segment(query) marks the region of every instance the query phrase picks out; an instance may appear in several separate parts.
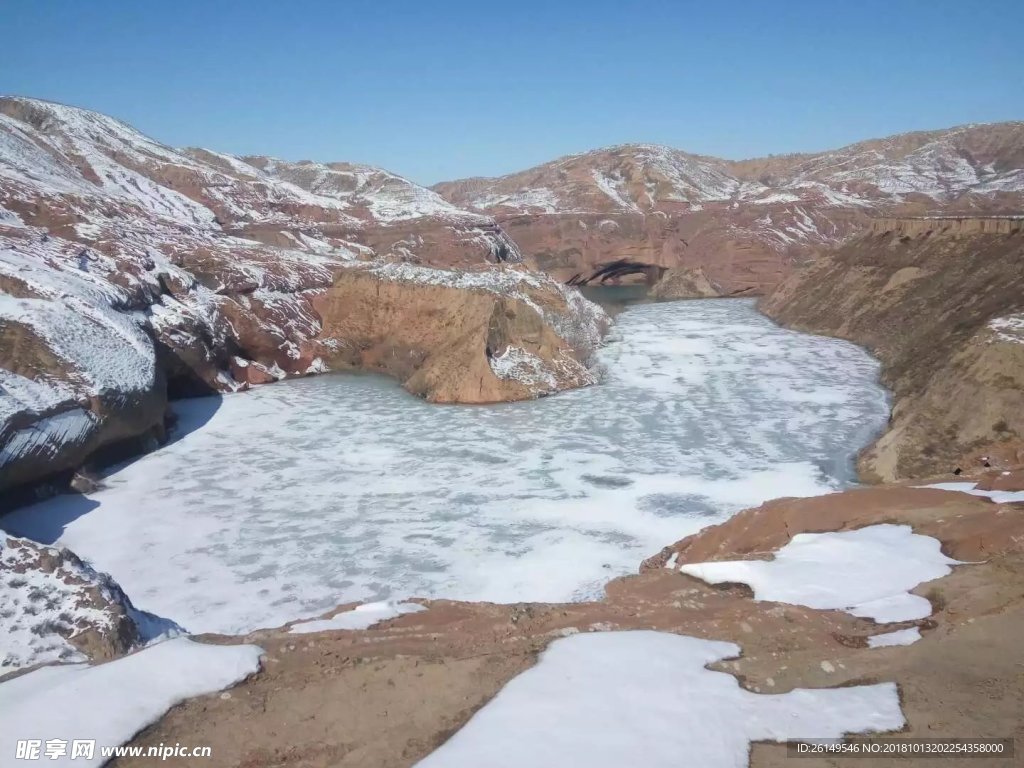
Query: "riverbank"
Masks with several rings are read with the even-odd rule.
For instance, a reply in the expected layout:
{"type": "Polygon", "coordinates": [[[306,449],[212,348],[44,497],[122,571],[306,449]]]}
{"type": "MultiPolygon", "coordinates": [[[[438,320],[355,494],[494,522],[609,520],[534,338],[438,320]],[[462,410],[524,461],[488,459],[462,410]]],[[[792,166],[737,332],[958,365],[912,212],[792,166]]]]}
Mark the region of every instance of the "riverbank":
{"type": "Polygon", "coordinates": [[[413,596],[500,602],[593,600],[610,578],[635,572],[637,564],[670,541],[777,495],[808,496],[843,489],[855,480],[851,458],[884,424],[888,400],[877,383],[878,364],[851,344],[783,330],[756,313],[750,300],[635,305],[622,314],[596,361],[605,374],[602,384],[537,400],[472,408],[436,406],[411,397],[387,378],[327,374],[222,397],[211,410],[208,401],[192,400],[178,406],[184,432],[175,442],[118,470],[93,494],[59,497],[3,517],[2,528],[46,544],[60,543],[114,577],[139,608],[176,622],[192,632],[242,633],[325,612],[339,603],[413,596]]]}
{"type": "MultiPolygon", "coordinates": [[[[325,614],[324,632],[298,622],[236,636],[204,635],[199,640],[216,645],[258,644],[264,651],[261,671],[227,693],[195,698],[175,708],[131,743],[135,746],[190,742],[210,744],[227,765],[264,766],[291,765],[407,766],[434,752],[524,671],[532,668],[552,644],[571,636],[642,630],[735,643],[743,655],[714,662],[710,669],[736,680],[750,696],[782,702],[784,695],[798,688],[852,690],[896,683],[902,726],[884,726],[899,737],[925,736],[1022,737],[1015,713],[1022,707],[1019,652],[1010,640],[1024,625],[1019,586],[1024,580],[1023,519],[1016,508],[955,491],[894,487],[851,490],[807,499],[774,501],[703,530],[647,560],[640,574],[611,581],[599,601],[500,604],[417,599],[421,608],[365,629],[345,629],[347,604],[325,614]],[[765,598],[735,578],[716,586],[691,573],[701,562],[784,560],[787,547],[809,532],[870,532],[900,528],[941,545],[943,554],[964,563],[908,584],[909,595],[896,601],[924,604],[923,613],[870,618],[800,604],[801,598],[765,598]],[[955,680],[934,672],[956,668],[955,680]],[[996,697],[991,697],[992,680],[1000,681],[996,697]]],[[[958,479],[1005,490],[1024,489],[1024,475],[993,456],[994,467],[974,477],[970,470],[958,479]]],[[[784,748],[755,742],[750,749],[751,766],[776,766],[786,759],[784,748]]],[[[711,712],[702,709],[698,720],[674,722],[674,733],[700,733],[711,712]]],[[[878,574],[879,554],[854,561],[878,574]]],[[[647,391],[657,391],[667,385],[644,373],[647,391]]],[[[813,390],[801,392],[805,402],[822,400],[813,390]]],[[[685,332],[688,354],[701,356],[685,332]]],[[[845,580],[854,585],[869,580],[867,574],[845,580]]]]}
{"type": "Polygon", "coordinates": [[[758,304],[762,311],[787,327],[847,339],[872,351],[883,363],[882,378],[895,397],[889,428],[860,456],[859,469],[866,482],[886,482],[980,467],[996,455],[1009,464],[1024,463],[1024,271],[1020,267],[1024,243],[1022,228],[1001,225],[988,230],[968,217],[951,222],[944,219],[881,220],[875,227],[798,271],[758,304]]]}
{"type": "MultiPolygon", "coordinates": [[[[535,664],[539,654],[554,641],[574,634],[644,629],[736,642],[743,656],[711,665],[737,679],[743,689],[767,698],[797,689],[897,682],[905,724],[895,738],[1024,738],[1018,716],[1024,697],[1016,638],[1024,627],[1024,605],[1018,585],[1024,580],[1024,519],[1017,510],[957,492],[878,487],[811,499],[778,501],[695,535],[684,546],[702,558],[769,557],[802,532],[880,523],[911,526],[918,534],[936,536],[946,554],[971,563],[911,589],[929,601],[929,616],[886,626],[836,610],[822,611],[783,602],[753,600],[749,589],[737,584],[714,586],[659,563],[649,563],[640,574],[611,582],[604,600],[588,603],[503,605],[421,600],[425,610],[390,619],[371,629],[296,634],[287,627],[234,638],[207,636],[205,643],[258,643],[266,652],[263,671],[232,691],[231,697],[197,698],[175,709],[132,743],[138,745],[192,741],[212,745],[224,765],[409,766],[441,745],[516,676],[535,664]],[[870,638],[913,627],[923,638],[908,646],[872,647],[870,638]],[[844,507],[861,518],[847,518],[844,507]]],[[[750,766],[778,766],[786,760],[784,746],[752,744],[750,766]]],[[[675,730],[708,727],[703,720],[673,722],[675,730]]],[[[1024,474],[1018,473],[997,478],[1024,487],[1024,474]]],[[[927,759],[902,758],[899,765],[927,765],[927,759]]],[[[714,718],[713,701],[707,700],[703,718],[714,718]]],[[[985,764],[1008,767],[1013,761],[992,759],[985,764]]],[[[808,759],[808,766],[826,765],[824,760],[808,759]]],[[[870,765],[889,765],[881,758],[870,765]]]]}

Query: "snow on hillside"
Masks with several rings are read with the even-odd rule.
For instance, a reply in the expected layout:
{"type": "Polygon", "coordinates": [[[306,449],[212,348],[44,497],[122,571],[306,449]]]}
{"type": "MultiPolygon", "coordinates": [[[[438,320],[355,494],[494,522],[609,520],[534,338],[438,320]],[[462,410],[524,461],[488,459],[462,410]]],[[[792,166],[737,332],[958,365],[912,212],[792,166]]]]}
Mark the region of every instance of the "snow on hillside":
{"type": "Polygon", "coordinates": [[[145,213],[177,224],[216,231],[227,223],[280,225],[305,230],[302,237],[293,233],[297,249],[322,250],[324,240],[313,232],[321,223],[357,232],[367,221],[388,226],[415,219],[429,217],[460,222],[468,226],[494,225],[488,217],[460,209],[434,192],[382,169],[352,164],[289,163],[268,158],[241,158],[207,149],[177,150],[158,143],[122,122],[96,112],[38,100],[14,97],[0,99],[0,185],[0,200],[4,192],[28,205],[41,195],[60,199],[87,222],[97,220],[98,198],[112,198],[142,211],[123,211],[126,218],[145,213]]]}
{"type": "Polygon", "coordinates": [[[0,112],[0,179],[32,187],[39,187],[52,193],[93,194],[96,190],[95,185],[87,181],[67,163],[61,163],[55,153],[44,149],[47,142],[39,136],[35,136],[28,126],[0,112]]]}
{"type": "Polygon", "coordinates": [[[661,145],[642,145],[637,147],[636,162],[644,168],[646,176],[659,184],[655,189],[657,194],[652,201],[665,200],[676,202],[702,202],[727,200],[734,196],[741,183],[724,172],[714,163],[661,145]]]}
{"type": "Polygon", "coordinates": [[[17,111],[23,118],[20,125],[11,126],[14,121],[6,117],[1,127],[8,136],[0,146],[0,173],[44,185],[44,192],[90,194],[103,194],[135,203],[151,214],[170,219],[180,224],[213,227],[216,216],[207,207],[166,186],[158,184],[136,169],[155,163],[180,164],[181,156],[119,121],[98,113],[54,103],[15,97],[0,101],[0,110],[17,111]],[[55,159],[46,161],[40,156],[38,147],[55,159]],[[27,149],[26,144],[34,144],[38,149],[27,149]],[[44,169],[44,173],[36,174],[36,167],[44,169]]]}
{"type": "Polygon", "coordinates": [[[566,157],[522,172],[499,178],[448,182],[438,185],[450,198],[483,210],[515,211],[524,213],[649,212],[664,204],[689,202],[691,211],[702,209],[704,203],[731,203],[733,209],[746,205],[773,206],[797,203],[824,207],[871,208],[899,203],[914,195],[931,197],[939,206],[968,193],[983,195],[1024,193],[1024,172],[1012,148],[1024,139],[1024,122],[986,126],[968,126],[924,134],[906,134],[810,155],[732,162],[710,157],[695,156],[669,147],[646,144],[616,146],[566,157]],[[752,164],[775,170],[753,173],[738,168],[752,164]]]}
{"type": "Polygon", "coordinates": [[[113,651],[122,651],[143,639],[138,622],[147,625],[147,617],[136,610],[119,586],[107,574],[99,573],[68,551],[39,545],[26,539],[7,536],[0,532],[0,634],[3,638],[0,654],[0,674],[44,663],[89,660],[73,640],[91,633],[93,648],[109,642],[113,651]]]}
{"type": "Polygon", "coordinates": [[[29,327],[59,357],[73,369],[82,394],[98,395],[114,391],[141,392],[153,387],[155,372],[154,352],[151,340],[144,331],[141,317],[118,310],[129,301],[127,292],[107,280],[102,272],[114,271],[113,261],[90,262],[91,272],[78,269],[78,255],[59,252],[54,240],[0,250],[0,274],[22,283],[34,298],[22,298],[0,293],[0,318],[29,327]]]}
{"type": "Polygon", "coordinates": [[[258,162],[270,177],[288,182],[315,194],[341,202],[347,207],[366,207],[375,221],[383,223],[392,223],[424,217],[436,217],[444,219],[469,219],[477,223],[487,223],[488,218],[461,209],[447,201],[434,191],[420,186],[402,177],[379,168],[359,164],[302,162],[291,163],[271,158],[257,158],[258,162]]]}
{"type": "Polygon", "coordinates": [[[475,199],[472,204],[475,208],[486,209],[499,208],[503,207],[528,212],[556,213],[565,210],[559,198],[551,189],[542,187],[534,189],[527,188],[513,194],[492,194],[475,199]]]}

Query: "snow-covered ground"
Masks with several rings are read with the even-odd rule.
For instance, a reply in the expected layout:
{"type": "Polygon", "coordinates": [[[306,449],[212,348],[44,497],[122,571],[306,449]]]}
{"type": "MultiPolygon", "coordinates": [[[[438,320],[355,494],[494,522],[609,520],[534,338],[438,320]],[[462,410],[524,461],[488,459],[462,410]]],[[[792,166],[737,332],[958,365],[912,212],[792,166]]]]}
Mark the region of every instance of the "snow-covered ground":
{"type": "Polygon", "coordinates": [[[63,560],[57,551],[33,546],[24,540],[0,535],[0,674],[37,664],[59,661],[83,661],[87,659],[68,639],[80,633],[95,629],[112,629],[112,619],[105,606],[118,603],[121,597],[116,585],[84,564],[70,559],[63,560]]]}
{"type": "Polygon", "coordinates": [[[369,628],[379,623],[405,614],[419,612],[426,609],[417,603],[397,603],[390,601],[381,601],[362,604],[350,610],[338,613],[327,619],[305,621],[297,623],[290,628],[292,634],[303,634],[333,630],[360,630],[369,628]]]}
{"type": "Polygon", "coordinates": [[[799,534],[777,552],[773,560],[742,560],[683,564],[679,570],[713,584],[726,583],[743,583],[752,587],[756,599],[798,604],[820,609],[837,609],[880,622],[908,621],[927,617],[933,611],[928,599],[908,592],[919,584],[947,575],[956,562],[942,554],[939,540],[914,533],[908,525],[879,524],[851,531],[799,534]]]}
{"type": "Polygon", "coordinates": [[[0,684],[0,765],[31,764],[14,758],[18,740],[37,740],[42,742],[39,760],[47,765],[101,766],[109,759],[101,755],[101,748],[120,745],[164,714],[171,707],[188,698],[217,691],[245,679],[259,669],[261,648],[251,645],[221,646],[199,644],[183,637],[152,646],[134,654],[97,666],[79,664],[44,667],[0,684]],[[93,740],[95,744],[92,759],[72,755],[74,741],[93,740]],[[52,749],[64,752],[53,758],[47,756],[48,741],[55,742],[52,749]]]}
{"type": "Polygon", "coordinates": [[[651,768],[698,766],[702,768],[746,768],[751,741],[840,738],[847,732],[874,732],[899,729],[904,723],[895,683],[829,689],[798,689],[779,695],[756,694],[742,689],[734,676],[706,669],[706,665],[740,654],[735,644],[651,631],[593,633],[557,640],[545,651],[537,665],[512,680],[449,741],[417,765],[421,768],[500,768],[582,766],[602,768],[642,765],[651,768]]]}
{"type": "Polygon", "coordinates": [[[964,493],[971,495],[987,498],[998,504],[1013,503],[1024,503],[1024,491],[985,490],[976,488],[977,483],[969,482],[944,482],[916,487],[964,493]]]}
{"type": "Polygon", "coordinates": [[[58,541],[115,578],[139,608],[175,621],[189,631],[241,632],[319,615],[342,603],[417,596],[500,601],[556,601],[594,597],[610,578],[635,571],[640,561],[668,543],[771,497],[825,494],[853,481],[852,455],[886,422],[888,400],[877,382],[878,365],[864,351],[844,342],[782,330],[758,314],[748,300],[642,304],[619,315],[614,336],[600,354],[607,381],[597,386],[528,402],[481,407],[435,406],[411,397],[391,381],[371,376],[326,376],[286,382],[215,400],[194,400],[176,404],[187,435],[107,477],[107,488],[92,495],[55,498],[4,518],[5,529],[48,543],[58,541]]]}
{"type": "Polygon", "coordinates": [[[868,638],[868,647],[873,648],[896,646],[904,646],[912,644],[921,638],[919,627],[911,627],[906,629],[896,630],[891,632],[875,635],[868,638]]]}

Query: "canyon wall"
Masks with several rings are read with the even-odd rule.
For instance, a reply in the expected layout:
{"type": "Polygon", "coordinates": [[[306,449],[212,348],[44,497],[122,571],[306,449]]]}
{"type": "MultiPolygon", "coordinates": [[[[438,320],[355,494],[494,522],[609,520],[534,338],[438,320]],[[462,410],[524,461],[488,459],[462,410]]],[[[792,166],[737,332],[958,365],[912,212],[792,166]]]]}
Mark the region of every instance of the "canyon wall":
{"type": "Polygon", "coordinates": [[[313,302],[323,321],[322,339],[340,340],[324,360],[331,369],[350,368],[380,372],[397,378],[407,390],[434,403],[488,403],[527,399],[596,382],[587,365],[608,323],[604,313],[573,290],[523,270],[483,271],[443,274],[399,264],[341,271],[332,286],[313,302]]]}
{"type": "Polygon", "coordinates": [[[423,397],[446,402],[521,399],[592,381],[584,364],[600,333],[601,311],[542,275],[529,277],[508,267],[522,260],[517,246],[490,216],[457,207],[434,192],[381,169],[347,163],[286,162],[264,157],[242,158],[201,149],[178,150],[159,143],[110,116],[40,100],[0,96],[0,509],[32,500],[37,490],[89,484],[89,477],[71,478],[83,465],[134,455],[164,440],[169,398],[239,390],[289,377],[353,367],[392,373],[423,397]],[[413,353],[399,366],[383,349],[413,353]]]}
{"type": "MultiPolygon", "coordinates": [[[[725,211],[726,206],[709,205],[705,209],[683,215],[672,213],[535,214],[508,216],[496,214],[501,227],[517,242],[528,265],[561,281],[586,280],[607,265],[622,260],[653,267],[702,269],[727,292],[752,291],[763,294],[782,279],[798,256],[798,250],[772,246],[738,225],[744,216],[725,211]]],[[[644,275],[638,274],[624,281],[644,282],[644,275]]]]}
{"type": "Polygon", "coordinates": [[[493,216],[519,245],[526,263],[562,279],[587,279],[610,262],[626,259],[666,268],[701,269],[726,292],[764,293],[823,248],[835,247],[867,226],[872,217],[1014,213],[1024,209],[1024,121],[896,135],[823,152],[732,161],[651,144],[629,144],[572,155],[503,177],[466,179],[440,183],[433,188],[456,205],[493,216]]]}
{"type": "Polygon", "coordinates": [[[1019,219],[964,217],[953,219],[883,219],[873,222],[869,231],[795,273],[761,302],[761,309],[779,322],[803,331],[837,336],[868,347],[883,362],[883,379],[895,397],[889,428],[860,458],[861,474],[870,481],[889,481],[949,472],[978,463],[997,453],[1020,462],[1024,435],[1024,232],[1019,219]]]}

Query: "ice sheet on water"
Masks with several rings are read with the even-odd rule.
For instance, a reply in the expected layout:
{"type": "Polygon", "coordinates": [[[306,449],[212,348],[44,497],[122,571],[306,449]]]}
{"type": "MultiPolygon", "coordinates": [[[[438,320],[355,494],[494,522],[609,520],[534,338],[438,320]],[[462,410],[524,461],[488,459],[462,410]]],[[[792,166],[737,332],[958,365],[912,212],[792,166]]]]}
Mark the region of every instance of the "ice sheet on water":
{"type": "MultiPolygon", "coordinates": [[[[106,489],[89,496],[54,499],[5,517],[4,527],[31,538],[54,538],[117,579],[138,607],[176,621],[190,631],[239,632],[322,614],[341,603],[418,596],[504,601],[581,599],[598,595],[609,578],[635,571],[640,561],[668,543],[771,497],[824,494],[852,480],[851,456],[885,423],[888,402],[877,382],[877,363],[861,350],[845,342],[784,331],[756,313],[749,300],[643,304],[619,315],[614,338],[600,353],[607,380],[598,386],[528,402],[480,407],[435,406],[413,398],[388,380],[367,376],[328,376],[286,382],[227,397],[209,421],[177,441],[109,476],[106,489]]],[[[176,406],[186,423],[209,409],[209,402],[185,401],[176,406]]]]}

